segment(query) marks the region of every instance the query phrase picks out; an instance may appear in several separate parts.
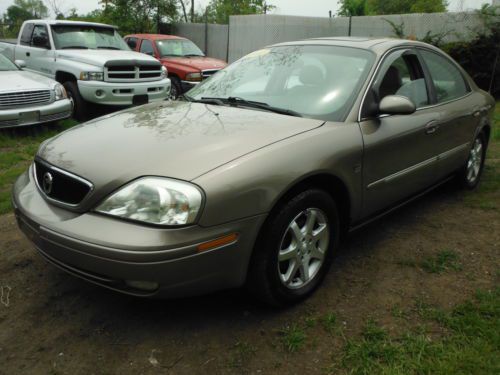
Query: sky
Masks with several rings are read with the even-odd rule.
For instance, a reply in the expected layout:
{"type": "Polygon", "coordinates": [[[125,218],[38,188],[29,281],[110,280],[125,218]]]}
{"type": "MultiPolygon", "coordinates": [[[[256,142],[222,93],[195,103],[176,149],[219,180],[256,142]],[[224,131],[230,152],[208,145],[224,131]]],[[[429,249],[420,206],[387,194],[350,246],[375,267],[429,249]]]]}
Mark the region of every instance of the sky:
{"type": "MultiPolygon", "coordinates": [[[[337,0],[269,0],[268,2],[276,6],[276,10],[272,13],[280,14],[308,16],[327,17],[330,9],[335,14],[339,8],[337,0]]],[[[59,0],[62,10],[66,11],[75,6],[79,13],[87,13],[99,7],[98,0],[59,0]]],[[[449,0],[450,5],[449,8],[450,11],[455,11],[480,8],[483,3],[491,4],[491,0],[449,0]]],[[[13,0],[0,0],[0,14],[4,13],[7,8],[13,3],[13,0]]],[[[209,0],[195,0],[196,8],[204,8],[209,2],[209,0]]]]}

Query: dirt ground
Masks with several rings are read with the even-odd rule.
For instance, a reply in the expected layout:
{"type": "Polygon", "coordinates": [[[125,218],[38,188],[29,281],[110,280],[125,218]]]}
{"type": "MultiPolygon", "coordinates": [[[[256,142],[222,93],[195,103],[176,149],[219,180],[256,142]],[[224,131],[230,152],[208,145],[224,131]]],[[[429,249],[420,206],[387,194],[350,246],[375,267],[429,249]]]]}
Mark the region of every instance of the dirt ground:
{"type": "Polygon", "coordinates": [[[169,301],[150,301],[123,296],[92,285],[68,275],[48,264],[39,256],[17,228],[12,213],[0,217],[0,284],[3,294],[0,306],[0,374],[295,374],[325,374],[341,353],[346,340],[357,335],[367,318],[373,318],[390,332],[402,332],[419,320],[415,305],[426,303],[448,309],[472,296],[475,290],[492,288],[499,280],[500,215],[497,210],[475,208],[463,203],[468,194],[448,184],[353,235],[344,244],[322,286],[310,299],[290,309],[272,310],[260,305],[241,290],[229,291],[203,297],[169,301]],[[420,264],[444,249],[457,253],[460,267],[441,273],[428,273],[420,264]],[[303,335],[303,345],[294,352],[288,347],[295,338],[289,334],[299,326],[303,335]],[[324,323],[333,316],[342,329],[333,334],[324,323]]]}

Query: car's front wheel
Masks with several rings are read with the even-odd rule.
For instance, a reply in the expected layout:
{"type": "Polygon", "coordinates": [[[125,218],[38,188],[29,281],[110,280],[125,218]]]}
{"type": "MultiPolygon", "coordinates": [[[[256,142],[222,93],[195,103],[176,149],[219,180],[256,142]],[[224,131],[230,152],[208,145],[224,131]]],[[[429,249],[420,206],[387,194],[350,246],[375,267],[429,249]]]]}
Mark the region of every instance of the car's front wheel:
{"type": "Polygon", "coordinates": [[[255,247],[248,274],[247,285],[248,289],[264,302],[276,306],[283,306],[295,303],[305,298],[312,293],[321,282],[325,275],[331,262],[333,254],[339,243],[339,218],[335,202],[327,192],[317,189],[310,189],[302,192],[280,207],[276,211],[268,220],[260,235],[255,247]]]}
{"type": "Polygon", "coordinates": [[[483,133],[480,133],[475,139],[470,149],[468,160],[458,176],[461,184],[468,189],[473,189],[479,184],[482,173],[484,167],[484,163],[486,154],[486,150],[487,146],[486,139],[483,133]]]}

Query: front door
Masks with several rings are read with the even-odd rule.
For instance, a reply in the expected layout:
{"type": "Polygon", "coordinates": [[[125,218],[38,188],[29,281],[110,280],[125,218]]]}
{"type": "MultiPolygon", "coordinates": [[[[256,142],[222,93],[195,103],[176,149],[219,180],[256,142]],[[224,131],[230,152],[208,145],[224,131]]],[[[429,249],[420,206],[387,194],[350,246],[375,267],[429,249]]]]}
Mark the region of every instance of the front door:
{"type": "Polygon", "coordinates": [[[434,136],[436,127],[440,120],[435,110],[428,106],[434,102],[433,93],[429,86],[429,78],[425,74],[416,52],[412,49],[399,49],[391,53],[384,59],[366,98],[361,114],[360,128],[364,139],[363,173],[364,203],[363,214],[365,218],[375,214],[426,188],[436,181],[436,163],[439,145],[434,136]],[[376,112],[381,99],[389,95],[405,96],[413,101],[418,110],[412,115],[387,115],[376,112]]]}

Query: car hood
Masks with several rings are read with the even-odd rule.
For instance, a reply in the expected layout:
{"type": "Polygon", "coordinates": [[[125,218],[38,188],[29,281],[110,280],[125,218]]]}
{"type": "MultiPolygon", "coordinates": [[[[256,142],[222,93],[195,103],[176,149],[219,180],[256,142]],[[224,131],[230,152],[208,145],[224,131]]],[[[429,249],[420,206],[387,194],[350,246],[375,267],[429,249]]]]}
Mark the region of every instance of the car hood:
{"type": "Polygon", "coordinates": [[[208,57],[173,57],[171,58],[162,58],[160,62],[168,67],[170,65],[198,70],[219,70],[225,68],[227,65],[227,63],[221,60],[216,59],[208,57]]]}
{"type": "Polygon", "coordinates": [[[43,90],[52,89],[56,82],[50,79],[37,74],[25,71],[0,71],[0,82],[2,83],[0,86],[0,93],[24,90],[43,90]]]}
{"type": "Polygon", "coordinates": [[[106,116],[83,124],[66,131],[44,143],[38,152],[38,156],[53,165],[73,173],[92,182],[97,192],[106,194],[127,182],[141,176],[164,176],[188,181],[239,157],[276,142],[324,125],[324,121],[281,115],[265,111],[182,102],[160,102],[137,107],[106,116]]]}
{"type": "Polygon", "coordinates": [[[56,58],[70,60],[80,63],[84,63],[95,66],[104,67],[105,63],[113,61],[121,61],[125,60],[138,61],[157,61],[155,58],[138,52],[122,50],[110,50],[100,49],[98,50],[68,49],[66,50],[58,50],[57,53],[56,58]]]}

